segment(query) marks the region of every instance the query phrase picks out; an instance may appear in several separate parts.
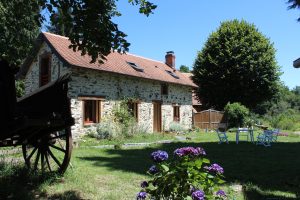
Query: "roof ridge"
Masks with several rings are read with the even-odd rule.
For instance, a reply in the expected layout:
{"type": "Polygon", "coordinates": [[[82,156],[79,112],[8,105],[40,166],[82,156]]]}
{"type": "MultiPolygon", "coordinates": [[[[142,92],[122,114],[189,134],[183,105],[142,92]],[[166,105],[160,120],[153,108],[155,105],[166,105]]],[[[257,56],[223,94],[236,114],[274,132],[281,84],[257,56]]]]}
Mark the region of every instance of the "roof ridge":
{"type": "Polygon", "coordinates": [[[57,37],[63,38],[66,39],[70,39],[68,37],[59,35],[57,34],[52,33],[48,32],[43,32],[41,33],[48,35],[46,34],[51,35],[57,37]]]}
{"type": "MultiPolygon", "coordinates": [[[[156,62],[160,63],[165,65],[165,64],[164,62],[149,58],[148,58],[134,54],[127,52],[123,53],[120,54],[126,54],[140,58],[156,62]]],[[[65,39],[69,39],[68,37],[59,35],[57,34],[52,33],[48,32],[42,32],[43,34],[47,34],[52,35],[56,37],[60,37],[65,39]]],[[[110,51],[113,52],[114,52],[114,50],[110,51]]]]}
{"type": "Polygon", "coordinates": [[[126,54],[140,58],[145,59],[147,60],[156,62],[166,65],[166,64],[161,61],[156,60],[152,59],[137,55],[127,52],[124,54],[126,54]]]}

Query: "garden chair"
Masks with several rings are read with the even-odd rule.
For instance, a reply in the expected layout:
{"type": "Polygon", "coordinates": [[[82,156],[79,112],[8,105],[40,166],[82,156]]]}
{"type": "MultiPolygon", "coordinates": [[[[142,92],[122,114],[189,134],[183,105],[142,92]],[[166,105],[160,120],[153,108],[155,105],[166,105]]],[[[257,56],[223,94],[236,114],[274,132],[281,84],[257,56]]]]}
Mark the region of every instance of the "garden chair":
{"type": "Polygon", "coordinates": [[[227,142],[225,143],[229,144],[228,139],[228,137],[225,131],[221,131],[217,129],[216,131],[219,139],[219,144],[223,143],[221,142],[227,142]]]}
{"type": "Polygon", "coordinates": [[[280,132],[280,129],[274,129],[273,131],[272,142],[277,142],[277,138],[280,132]]]}
{"type": "Polygon", "coordinates": [[[271,146],[271,142],[273,141],[273,131],[271,130],[264,130],[263,132],[259,133],[259,135],[257,137],[257,143],[255,144],[260,145],[264,145],[266,147],[271,146]]]}

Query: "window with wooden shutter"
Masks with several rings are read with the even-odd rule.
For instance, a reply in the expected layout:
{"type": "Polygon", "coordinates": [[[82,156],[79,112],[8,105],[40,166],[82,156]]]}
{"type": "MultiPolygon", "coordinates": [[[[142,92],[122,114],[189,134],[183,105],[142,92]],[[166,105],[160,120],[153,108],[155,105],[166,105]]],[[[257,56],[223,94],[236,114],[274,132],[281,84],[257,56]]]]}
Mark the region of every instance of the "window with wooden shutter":
{"type": "Polygon", "coordinates": [[[51,70],[50,69],[50,56],[44,56],[40,58],[40,86],[47,85],[45,84],[49,83],[51,79],[50,74],[51,70]]]}
{"type": "Polygon", "coordinates": [[[83,110],[84,116],[83,115],[84,125],[87,125],[95,123],[99,123],[101,118],[101,101],[99,100],[85,100],[83,101],[84,107],[84,112],[83,110]]]}
{"type": "Polygon", "coordinates": [[[180,106],[173,106],[173,121],[179,122],[180,120],[180,106]]]}
{"type": "Polygon", "coordinates": [[[102,101],[105,101],[105,97],[103,96],[99,96],[83,95],[79,95],[78,98],[79,101],[80,99],[83,103],[83,124],[85,125],[89,125],[97,123],[100,123],[101,119],[102,105],[102,101]]]}

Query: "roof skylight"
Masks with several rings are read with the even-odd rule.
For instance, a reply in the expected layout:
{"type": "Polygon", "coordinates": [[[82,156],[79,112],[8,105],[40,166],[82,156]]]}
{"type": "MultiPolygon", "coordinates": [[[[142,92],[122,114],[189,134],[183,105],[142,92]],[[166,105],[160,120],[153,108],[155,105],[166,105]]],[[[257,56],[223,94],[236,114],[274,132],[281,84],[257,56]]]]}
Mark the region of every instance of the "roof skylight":
{"type": "Polygon", "coordinates": [[[167,70],[165,70],[168,74],[177,79],[179,79],[179,78],[174,72],[167,70]]]}
{"type": "Polygon", "coordinates": [[[127,64],[128,64],[134,69],[137,71],[141,72],[145,72],[143,71],[145,70],[136,64],[132,62],[127,62],[127,64]]]}

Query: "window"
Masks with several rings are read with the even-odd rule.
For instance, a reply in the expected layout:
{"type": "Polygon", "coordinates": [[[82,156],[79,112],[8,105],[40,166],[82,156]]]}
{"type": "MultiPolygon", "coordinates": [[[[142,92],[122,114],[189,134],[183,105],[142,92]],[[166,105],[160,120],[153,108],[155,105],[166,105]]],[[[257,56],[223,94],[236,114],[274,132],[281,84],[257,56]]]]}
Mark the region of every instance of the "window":
{"type": "Polygon", "coordinates": [[[180,120],[180,106],[173,106],[173,121],[175,121],[179,122],[180,120]]]}
{"type": "Polygon", "coordinates": [[[101,101],[99,100],[83,100],[84,107],[83,114],[84,125],[92,124],[95,123],[99,123],[101,118],[101,101]]]}
{"type": "Polygon", "coordinates": [[[166,71],[167,73],[173,77],[177,79],[179,79],[179,78],[174,72],[167,70],[166,71]]]}
{"type": "Polygon", "coordinates": [[[46,85],[46,84],[50,82],[50,56],[42,56],[40,59],[40,86],[46,85]]]}
{"type": "Polygon", "coordinates": [[[168,86],[165,82],[164,84],[161,84],[161,95],[168,95],[168,86]]]}
{"type": "Polygon", "coordinates": [[[101,102],[105,100],[105,96],[79,95],[78,98],[79,101],[80,99],[83,103],[83,124],[86,125],[97,123],[99,123],[101,120],[102,103],[101,102]]]}
{"type": "Polygon", "coordinates": [[[138,123],[138,103],[136,102],[128,102],[127,105],[128,105],[128,109],[131,114],[136,120],[138,123]]]}
{"type": "Polygon", "coordinates": [[[141,72],[145,72],[143,71],[145,70],[136,64],[132,62],[127,62],[131,67],[137,71],[141,72]]]}

